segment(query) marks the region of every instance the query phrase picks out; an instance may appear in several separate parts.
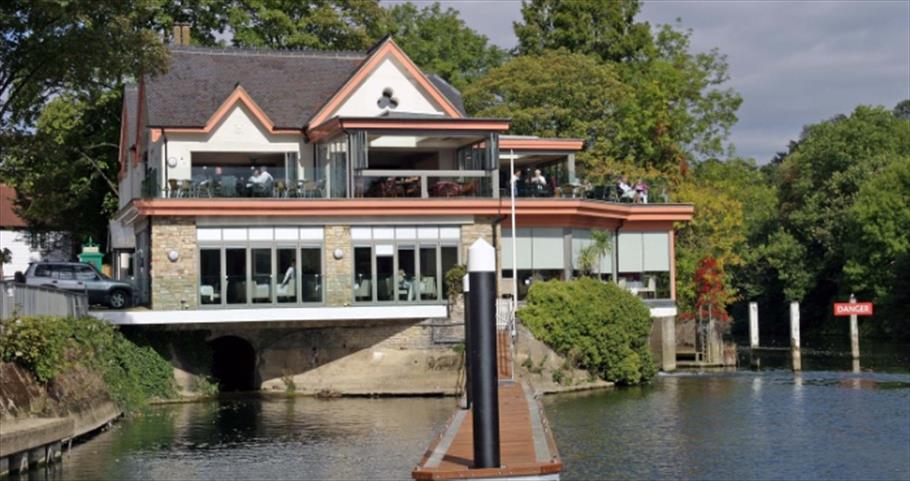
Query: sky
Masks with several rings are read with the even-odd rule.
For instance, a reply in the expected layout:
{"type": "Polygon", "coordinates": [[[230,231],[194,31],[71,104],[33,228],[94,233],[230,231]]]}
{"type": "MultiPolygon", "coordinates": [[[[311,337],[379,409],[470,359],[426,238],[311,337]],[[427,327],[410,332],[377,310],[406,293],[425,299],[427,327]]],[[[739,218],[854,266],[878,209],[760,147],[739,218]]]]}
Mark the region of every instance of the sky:
{"type": "MultiPolygon", "coordinates": [[[[849,113],[859,104],[882,105],[891,109],[901,100],[910,98],[910,0],[878,1],[795,1],[645,0],[639,19],[655,24],[675,23],[679,17],[682,28],[693,30],[692,42],[694,51],[706,51],[716,47],[728,58],[731,80],[728,84],[742,95],[743,102],[730,138],[738,155],[754,158],[760,164],[770,161],[777,152],[786,150],[789,141],[797,139],[804,125],[849,113]]],[[[495,44],[509,49],[517,43],[511,22],[521,20],[521,0],[441,0],[441,5],[459,10],[467,25],[485,35],[495,44]]],[[[422,7],[432,2],[411,0],[422,7]]]]}

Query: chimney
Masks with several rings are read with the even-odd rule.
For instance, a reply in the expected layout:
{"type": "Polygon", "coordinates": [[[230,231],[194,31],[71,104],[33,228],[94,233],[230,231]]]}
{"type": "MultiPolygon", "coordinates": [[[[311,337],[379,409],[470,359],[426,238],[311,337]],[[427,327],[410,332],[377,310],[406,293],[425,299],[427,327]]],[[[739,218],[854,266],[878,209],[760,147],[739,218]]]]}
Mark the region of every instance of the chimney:
{"type": "Polygon", "coordinates": [[[190,46],[190,26],[188,23],[178,22],[173,24],[171,42],[173,46],[190,46]]]}

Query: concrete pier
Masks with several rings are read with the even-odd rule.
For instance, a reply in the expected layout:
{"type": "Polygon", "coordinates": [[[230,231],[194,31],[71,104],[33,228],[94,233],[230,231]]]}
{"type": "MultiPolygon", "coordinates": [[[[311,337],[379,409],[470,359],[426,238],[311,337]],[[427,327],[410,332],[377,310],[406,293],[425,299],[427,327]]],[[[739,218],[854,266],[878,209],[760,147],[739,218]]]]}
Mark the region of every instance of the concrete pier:
{"type": "Polygon", "coordinates": [[[36,418],[5,425],[0,430],[0,475],[9,472],[15,473],[27,471],[29,468],[56,462],[62,455],[62,440],[73,437],[75,425],[74,419],[64,418],[36,418]]]}

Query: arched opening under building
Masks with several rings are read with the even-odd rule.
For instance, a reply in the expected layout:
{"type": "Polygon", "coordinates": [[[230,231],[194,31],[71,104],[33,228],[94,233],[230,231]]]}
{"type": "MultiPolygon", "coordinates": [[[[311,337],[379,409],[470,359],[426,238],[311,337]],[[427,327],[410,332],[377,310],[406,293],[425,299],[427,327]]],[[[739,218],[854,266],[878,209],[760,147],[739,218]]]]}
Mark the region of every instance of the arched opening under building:
{"type": "Polygon", "coordinates": [[[218,381],[220,392],[232,392],[257,390],[256,379],[256,354],[251,344],[244,339],[234,336],[223,336],[210,341],[213,356],[212,363],[212,376],[218,381]]]}

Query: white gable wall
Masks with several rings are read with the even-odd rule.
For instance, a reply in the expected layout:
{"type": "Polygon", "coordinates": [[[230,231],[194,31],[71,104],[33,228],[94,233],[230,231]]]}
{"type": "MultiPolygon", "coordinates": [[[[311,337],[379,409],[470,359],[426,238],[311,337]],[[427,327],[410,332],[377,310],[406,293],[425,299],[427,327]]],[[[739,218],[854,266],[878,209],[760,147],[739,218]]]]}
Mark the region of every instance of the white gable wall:
{"type": "MultiPolygon", "coordinates": [[[[305,146],[303,136],[274,135],[266,130],[245,106],[237,104],[229,113],[223,121],[208,134],[184,133],[168,133],[167,157],[176,159],[178,166],[167,168],[169,179],[187,179],[191,177],[191,152],[246,152],[255,153],[278,152],[298,152],[311,150],[311,146],[305,146]]],[[[163,176],[166,161],[163,146],[161,150],[159,171],[163,176]]]]}
{"type": "Polygon", "coordinates": [[[353,93],[330,117],[340,116],[355,117],[373,117],[381,114],[386,110],[380,108],[376,103],[382,96],[384,89],[391,88],[399,103],[394,112],[400,112],[445,115],[444,111],[436,107],[430,97],[426,96],[412,79],[407,75],[406,71],[390,58],[386,58],[353,93]]]}

